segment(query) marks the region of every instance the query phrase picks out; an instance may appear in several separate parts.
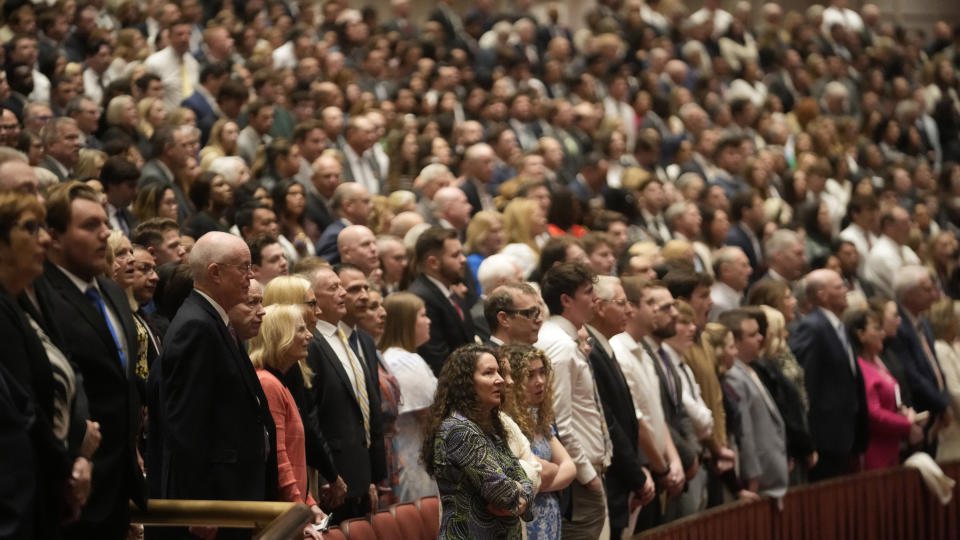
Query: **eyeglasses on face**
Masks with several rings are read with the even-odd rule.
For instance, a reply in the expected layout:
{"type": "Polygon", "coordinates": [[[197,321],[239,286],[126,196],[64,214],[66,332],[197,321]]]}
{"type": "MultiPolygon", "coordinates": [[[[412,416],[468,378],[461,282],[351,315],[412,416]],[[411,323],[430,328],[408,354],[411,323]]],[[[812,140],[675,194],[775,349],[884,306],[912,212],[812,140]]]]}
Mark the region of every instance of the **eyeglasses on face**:
{"type": "Polygon", "coordinates": [[[540,307],[534,306],[529,308],[523,309],[508,309],[502,310],[506,313],[513,315],[519,315],[523,317],[528,319],[533,320],[539,317],[541,313],[540,307]]]}
{"type": "Polygon", "coordinates": [[[241,264],[225,263],[216,263],[222,266],[227,266],[235,268],[241,271],[245,275],[252,271],[252,264],[250,263],[241,264]]]}

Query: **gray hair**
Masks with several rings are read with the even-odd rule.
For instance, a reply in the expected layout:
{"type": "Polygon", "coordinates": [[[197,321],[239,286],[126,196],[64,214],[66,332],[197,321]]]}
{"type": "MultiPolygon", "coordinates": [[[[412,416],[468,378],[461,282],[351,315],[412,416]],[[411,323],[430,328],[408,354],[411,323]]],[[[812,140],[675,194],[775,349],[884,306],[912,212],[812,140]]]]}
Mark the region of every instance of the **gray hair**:
{"type": "Polygon", "coordinates": [[[512,258],[503,254],[494,254],[483,260],[477,271],[477,280],[483,291],[491,291],[504,282],[509,282],[513,281],[519,272],[519,268],[512,258]]]}
{"type": "Polygon", "coordinates": [[[40,135],[42,141],[45,147],[49,147],[49,145],[59,139],[61,128],[70,125],[77,126],[76,122],[73,118],[65,117],[55,117],[49,121],[41,130],[40,135]]]}
{"type": "Polygon", "coordinates": [[[800,237],[796,232],[786,229],[779,229],[773,233],[764,245],[764,249],[768,257],[774,256],[786,250],[800,242],[800,237]]]}
{"type": "Polygon", "coordinates": [[[597,277],[597,281],[594,285],[594,290],[597,298],[603,301],[609,301],[613,300],[614,294],[614,287],[620,284],[620,280],[618,277],[602,275],[597,277]]]}
{"type": "Polygon", "coordinates": [[[188,263],[194,278],[195,282],[203,282],[208,279],[207,271],[210,264],[220,263],[234,252],[238,247],[247,248],[245,243],[241,238],[228,233],[215,231],[205,234],[197,240],[188,257],[188,263]]]}
{"type": "Polygon", "coordinates": [[[429,185],[442,176],[446,174],[452,174],[447,166],[440,163],[432,163],[423,168],[417,178],[415,183],[422,188],[429,185]]]}
{"type": "Polygon", "coordinates": [[[671,204],[664,213],[664,220],[669,227],[673,229],[675,220],[680,217],[686,212],[690,205],[695,204],[690,201],[682,201],[671,204]]]}
{"type": "Polygon", "coordinates": [[[910,293],[920,285],[921,281],[925,278],[930,279],[931,276],[928,268],[920,265],[907,265],[899,269],[895,274],[893,282],[893,289],[896,301],[899,303],[910,293]]]}
{"type": "Polygon", "coordinates": [[[241,167],[247,164],[240,156],[224,156],[213,159],[207,170],[223,177],[232,186],[237,187],[237,182],[239,178],[239,172],[241,167]]]}

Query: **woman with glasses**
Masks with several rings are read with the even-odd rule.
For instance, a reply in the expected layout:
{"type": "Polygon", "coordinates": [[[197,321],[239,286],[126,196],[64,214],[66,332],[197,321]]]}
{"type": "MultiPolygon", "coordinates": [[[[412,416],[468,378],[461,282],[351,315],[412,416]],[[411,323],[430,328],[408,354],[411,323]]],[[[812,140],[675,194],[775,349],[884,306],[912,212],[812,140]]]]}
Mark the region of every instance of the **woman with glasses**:
{"type": "MultiPolygon", "coordinates": [[[[305,432],[299,411],[293,396],[281,381],[287,372],[299,363],[302,367],[307,355],[308,344],[312,335],[304,321],[300,306],[276,304],[267,307],[259,334],[250,341],[250,359],[254,366],[267,400],[276,428],[276,449],[278,473],[278,497],[284,501],[307,504],[314,513],[316,523],[320,522],[325,516],[309,492],[306,455],[305,432]]],[[[305,537],[319,539],[321,534],[308,524],[303,531],[305,537]]]]}
{"type": "MultiPolygon", "coordinates": [[[[300,369],[291,369],[285,373],[281,380],[293,397],[303,422],[306,440],[307,464],[317,469],[322,477],[319,485],[342,483],[333,461],[332,456],[317,422],[319,412],[315,400],[310,398],[309,391],[311,378],[307,374],[309,370],[307,361],[300,361],[300,369]]],[[[278,276],[269,282],[263,292],[263,306],[282,305],[291,305],[299,308],[305,325],[312,332],[320,315],[319,309],[313,288],[308,280],[299,276],[278,276]]],[[[324,503],[331,507],[340,506],[327,500],[324,503]]]]}
{"type": "Polygon", "coordinates": [[[100,433],[98,424],[89,420],[82,380],[56,342],[60,338],[47,324],[52,315],[43,295],[33,289],[34,280],[43,272],[46,250],[51,239],[44,226],[45,210],[34,194],[0,192],[0,341],[4,349],[0,357],[0,378],[5,384],[0,390],[0,424],[5,442],[0,461],[0,475],[11,489],[0,490],[0,504],[5,510],[0,518],[1,528],[15,538],[57,538],[60,523],[80,513],[90,493],[91,460],[99,445],[100,433]]]}
{"type": "Polygon", "coordinates": [[[505,412],[515,421],[530,442],[533,453],[540,459],[542,467],[541,475],[542,483],[534,501],[534,520],[526,524],[526,536],[528,540],[550,540],[560,538],[561,514],[558,492],[568,486],[575,477],[576,469],[571,458],[558,439],[552,411],[553,397],[551,374],[552,367],[548,358],[542,351],[529,345],[506,345],[499,350],[504,362],[510,363],[514,384],[508,390],[509,396],[505,412]]]}
{"type": "Polygon", "coordinates": [[[435,484],[419,461],[419,451],[422,445],[422,430],[437,387],[437,380],[429,366],[416,351],[418,347],[429,341],[431,320],[426,316],[424,302],[412,293],[400,292],[388,296],[383,302],[387,315],[383,334],[377,346],[382,351],[385,363],[397,381],[402,398],[399,406],[393,445],[395,451],[390,467],[399,471],[397,485],[393,487],[398,502],[406,502],[437,494],[435,484]]]}

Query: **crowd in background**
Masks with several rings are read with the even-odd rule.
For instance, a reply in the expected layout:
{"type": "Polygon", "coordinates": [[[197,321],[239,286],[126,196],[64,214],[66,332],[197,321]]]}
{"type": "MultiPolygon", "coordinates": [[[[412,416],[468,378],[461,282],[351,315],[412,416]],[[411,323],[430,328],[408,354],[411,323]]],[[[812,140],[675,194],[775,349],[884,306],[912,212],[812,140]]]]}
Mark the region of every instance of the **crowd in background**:
{"type": "MultiPolygon", "coordinates": [[[[732,500],[782,496],[787,487],[900,463],[916,451],[944,461],[960,458],[960,243],[960,23],[938,22],[930,29],[905,29],[871,3],[853,11],[841,0],[785,13],[779,5],[665,0],[598,0],[574,26],[559,3],[437,2],[426,19],[413,20],[411,0],[391,0],[388,14],[339,0],[8,1],[3,4],[0,42],[0,383],[0,537],[118,539],[145,534],[130,524],[130,503],[155,498],[301,502],[336,523],[397,504],[439,495],[441,538],[621,538],[732,500]]],[[[250,538],[250,531],[194,527],[145,530],[149,538],[250,538]]]]}

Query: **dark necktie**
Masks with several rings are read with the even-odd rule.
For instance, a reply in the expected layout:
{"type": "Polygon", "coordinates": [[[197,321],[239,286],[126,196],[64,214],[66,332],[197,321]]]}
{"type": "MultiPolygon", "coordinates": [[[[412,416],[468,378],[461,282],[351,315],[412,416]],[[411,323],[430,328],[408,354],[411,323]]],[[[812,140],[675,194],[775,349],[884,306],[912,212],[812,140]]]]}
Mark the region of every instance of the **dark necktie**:
{"type": "Polygon", "coordinates": [[[662,364],[665,378],[664,382],[668,390],[670,398],[674,405],[677,405],[676,391],[673,378],[673,371],[666,353],[664,349],[660,347],[657,352],[662,364]]]}
{"type": "Polygon", "coordinates": [[[351,348],[358,358],[363,358],[363,355],[361,355],[359,347],[358,332],[356,329],[350,335],[348,339],[348,343],[351,348]]]}
{"type": "Polygon", "coordinates": [[[102,315],[106,323],[108,329],[112,337],[123,368],[125,369],[127,364],[127,360],[120,344],[118,336],[114,327],[107,313],[105,304],[101,296],[96,288],[92,286],[85,291],[85,295],[94,305],[102,315]]]}
{"type": "Polygon", "coordinates": [[[464,314],[462,309],[459,304],[455,293],[451,292],[449,296],[449,300],[455,309],[461,321],[465,320],[464,319],[464,314]]]}

